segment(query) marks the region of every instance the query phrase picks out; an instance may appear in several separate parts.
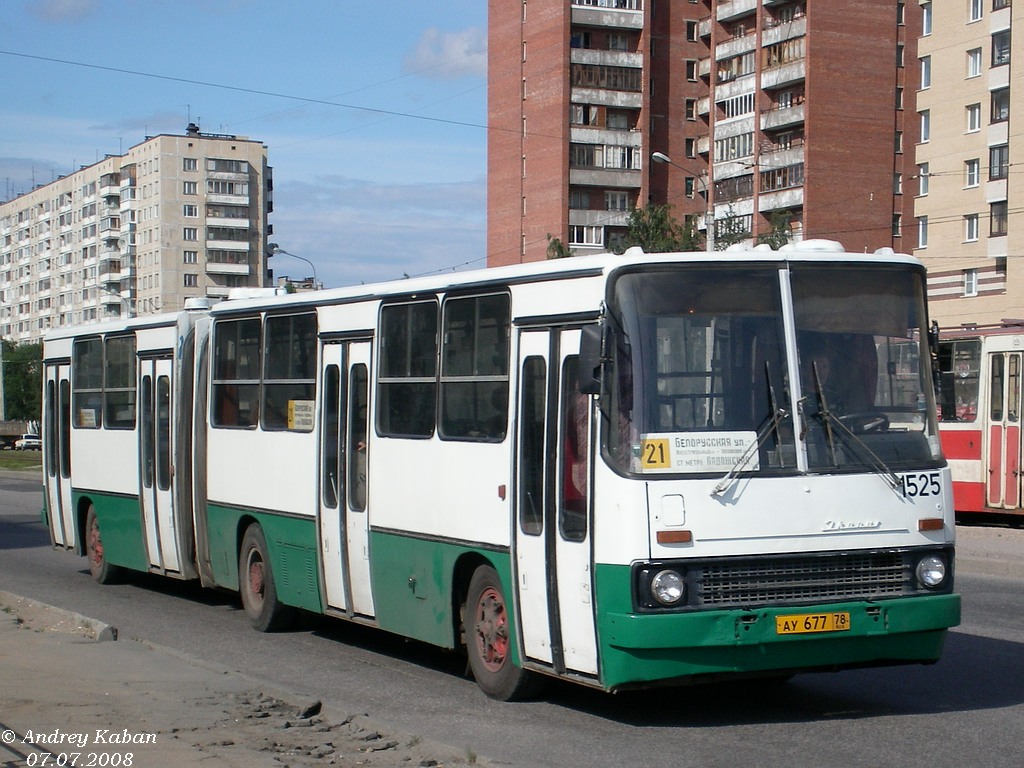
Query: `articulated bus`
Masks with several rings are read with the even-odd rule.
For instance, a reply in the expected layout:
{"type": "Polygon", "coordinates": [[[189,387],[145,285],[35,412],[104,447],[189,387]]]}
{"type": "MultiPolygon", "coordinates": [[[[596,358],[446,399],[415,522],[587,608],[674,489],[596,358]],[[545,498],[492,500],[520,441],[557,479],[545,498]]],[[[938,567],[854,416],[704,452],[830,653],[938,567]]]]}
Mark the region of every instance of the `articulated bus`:
{"type": "Polygon", "coordinates": [[[836,242],[814,241],[768,250],[584,257],[302,294],[235,298],[170,314],[53,331],[45,340],[44,416],[45,514],[55,546],[86,555],[94,578],[103,584],[131,569],[237,591],[251,625],[263,631],[284,627],[297,609],[348,619],[465,654],[484,693],[503,701],[528,696],[546,678],[559,677],[609,691],[737,677],[786,678],[798,672],[936,661],[961,608],[954,586],[954,514],[949,470],[940,450],[928,339],[923,266],[907,255],[844,253],[836,242]]]}
{"type": "Polygon", "coordinates": [[[1024,352],[1024,326],[1007,324],[998,326],[981,326],[968,330],[944,332],[939,344],[940,392],[940,433],[943,449],[951,468],[956,512],[968,515],[980,513],[1010,515],[1024,515],[1024,499],[1022,495],[1022,356],[1024,352]]]}

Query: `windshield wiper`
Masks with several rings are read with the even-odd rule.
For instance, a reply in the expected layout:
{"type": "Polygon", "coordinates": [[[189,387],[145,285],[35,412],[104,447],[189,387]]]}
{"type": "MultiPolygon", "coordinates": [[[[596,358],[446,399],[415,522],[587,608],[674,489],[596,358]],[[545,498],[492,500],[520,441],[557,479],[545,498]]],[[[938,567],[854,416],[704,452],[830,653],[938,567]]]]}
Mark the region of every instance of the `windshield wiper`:
{"type": "MultiPolygon", "coordinates": [[[[711,492],[711,496],[719,496],[725,493],[735,482],[740,472],[744,470],[754,456],[758,453],[770,434],[776,434],[777,450],[781,450],[781,434],[779,430],[779,425],[788,415],[787,411],[777,405],[774,389],[771,380],[769,362],[765,361],[765,368],[769,397],[772,413],[762,422],[757,431],[755,441],[751,443],[729,471],[715,486],[711,492]]],[[[781,452],[777,454],[781,463],[781,452]]]]}
{"type": "Polygon", "coordinates": [[[812,363],[812,373],[818,401],[818,411],[814,415],[824,428],[828,442],[832,465],[839,467],[836,455],[835,437],[838,437],[840,441],[862,465],[869,468],[885,481],[890,488],[900,496],[904,495],[903,482],[885,462],[838,417],[829,410],[826,396],[819,377],[816,363],[812,363]]]}

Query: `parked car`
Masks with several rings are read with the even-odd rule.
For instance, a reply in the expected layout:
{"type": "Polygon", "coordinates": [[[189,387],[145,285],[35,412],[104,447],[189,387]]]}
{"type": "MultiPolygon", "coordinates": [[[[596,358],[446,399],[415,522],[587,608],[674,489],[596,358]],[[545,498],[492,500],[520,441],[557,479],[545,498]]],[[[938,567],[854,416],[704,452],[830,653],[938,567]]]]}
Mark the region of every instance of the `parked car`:
{"type": "Polygon", "coordinates": [[[23,434],[22,437],[15,441],[15,450],[41,450],[41,441],[38,435],[30,434],[23,434]]]}

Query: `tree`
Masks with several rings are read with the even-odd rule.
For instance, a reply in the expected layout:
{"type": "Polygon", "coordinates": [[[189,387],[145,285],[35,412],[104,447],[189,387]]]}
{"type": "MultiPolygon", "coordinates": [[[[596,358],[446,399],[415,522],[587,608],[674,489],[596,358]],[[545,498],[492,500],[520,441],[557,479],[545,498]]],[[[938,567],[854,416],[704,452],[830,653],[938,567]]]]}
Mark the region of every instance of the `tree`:
{"type": "Polygon", "coordinates": [[[716,227],[715,246],[716,250],[724,250],[730,246],[743,242],[752,236],[744,218],[736,214],[730,205],[724,218],[715,221],[716,227]]]}
{"type": "Polygon", "coordinates": [[[638,246],[648,253],[701,250],[702,246],[700,235],[697,231],[695,221],[691,216],[681,221],[673,216],[671,205],[652,205],[641,208],[637,208],[631,211],[627,224],[628,230],[618,252],[623,252],[629,247],[638,246]]]}
{"type": "Polygon", "coordinates": [[[766,234],[758,235],[758,243],[768,243],[775,251],[788,243],[792,236],[792,230],[790,224],[792,217],[792,212],[783,210],[773,210],[770,215],[769,220],[770,231],[766,234]]]}
{"type": "Polygon", "coordinates": [[[4,410],[7,419],[39,421],[41,412],[42,362],[42,345],[38,343],[17,345],[5,340],[3,344],[4,410]]]}
{"type": "Polygon", "coordinates": [[[554,259],[565,258],[573,256],[572,250],[567,246],[558,238],[548,233],[547,238],[548,243],[546,251],[546,255],[548,259],[554,259]]]}

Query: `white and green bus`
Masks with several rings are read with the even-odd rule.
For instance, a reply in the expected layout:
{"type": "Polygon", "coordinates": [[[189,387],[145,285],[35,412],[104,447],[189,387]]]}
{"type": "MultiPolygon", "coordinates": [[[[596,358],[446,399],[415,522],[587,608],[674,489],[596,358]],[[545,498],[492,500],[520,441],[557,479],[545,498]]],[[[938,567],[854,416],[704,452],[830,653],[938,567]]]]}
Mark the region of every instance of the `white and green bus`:
{"type": "Polygon", "coordinates": [[[53,331],[44,341],[45,514],[55,546],[84,554],[101,584],[128,568],[238,591],[251,624],[263,631],[285,627],[297,609],[335,616],[467,653],[474,676],[485,693],[500,700],[524,697],[545,677],[560,677],[605,690],[938,660],[948,628],[959,623],[960,601],[954,590],[954,515],[949,471],[939,448],[922,264],[891,252],[847,254],[834,242],[812,241],[783,249],[586,257],[303,294],[241,297],[172,314],[53,331]]]}

